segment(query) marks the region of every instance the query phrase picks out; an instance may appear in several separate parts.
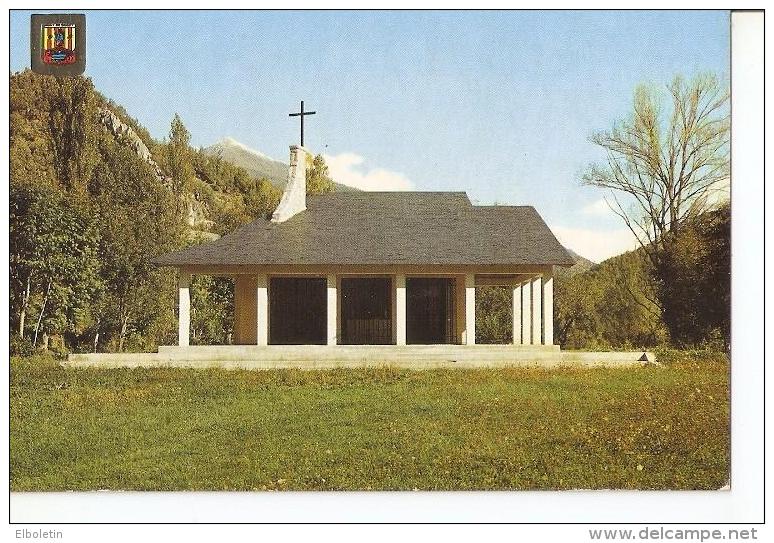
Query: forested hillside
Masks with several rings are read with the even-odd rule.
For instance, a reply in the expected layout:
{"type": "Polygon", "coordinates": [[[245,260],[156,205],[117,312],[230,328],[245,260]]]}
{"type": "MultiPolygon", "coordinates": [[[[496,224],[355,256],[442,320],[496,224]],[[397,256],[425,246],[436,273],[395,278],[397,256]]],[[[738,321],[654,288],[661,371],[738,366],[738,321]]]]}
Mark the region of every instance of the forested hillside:
{"type": "MultiPolygon", "coordinates": [[[[622,349],[647,349],[661,346],[728,348],[730,340],[730,206],[726,204],[686,221],[678,234],[668,236],[658,269],[653,268],[643,249],[628,252],[596,264],[570,251],[577,263],[572,267],[555,269],[554,311],[555,315],[554,340],[564,348],[601,350],[622,349]]],[[[477,341],[481,343],[509,343],[512,337],[511,289],[504,287],[484,287],[477,291],[477,341]]]]}
{"type": "Polygon", "coordinates": [[[646,264],[641,251],[631,251],[607,260],[581,273],[570,276],[558,274],[555,283],[555,341],[568,348],[610,349],[615,348],[648,348],[667,343],[668,333],[662,319],[656,296],[655,284],[646,270],[646,264]]]}
{"type": "MultiPolygon", "coordinates": [[[[280,190],[267,179],[254,177],[216,153],[193,149],[183,120],[174,115],[168,136],[159,142],[121,107],[98,93],[88,78],[55,78],[26,71],[10,76],[10,321],[13,352],[27,352],[40,348],[58,351],[100,351],[151,350],[176,341],[175,274],[150,264],[154,256],[222,235],[253,219],[271,213],[279,200],[280,190]]],[[[728,347],[730,332],[730,210],[727,204],[680,222],[680,228],[660,238],[659,259],[647,258],[643,249],[615,257],[597,265],[578,256],[576,265],[555,275],[555,340],[564,347],[589,349],[644,348],[660,345],[728,347]]],[[[228,343],[233,329],[233,284],[228,278],[196,277],[192,286],[192,343],[228,343]]],[[[510,289],[479,289],[477,327],[480,343],[511,341],[510,289]]],[[[309,192],[328,192],[336,187],[320,154],[309,162],[306,187],[309,192]]]]}
{"type": "Polygon", "coordinates": [[[730,207],[727,202],[719,207],[685,221],[678,233],[666,237],[658,268],[652,266],[642,248],[612,258],[582,273],[571,276],[557,275],[555,291],[555,340],[568,348],[645,348],[668,344],[680,347],[705,346],[727,350],[730,340],[730,207]]]}
{"type": "MultiPolygon", "coordinates": [[[[29,70],[11,75],[10,88],[10,320],[13,351],[28,351],[34,347],[58,350],[147,350],[176,340],[175,275],[150,264],[154,256],[225,233],[274,209],[281,192],[266,179],[255,179],[242,168],[190,147],[190,135],[178,115],[172,119],[168,137],[158,142],[121,107],[98,93],[88,77],[58,78],[34,74],[29,70]]],[[[224,342],[229,334],[233,291],[228,281],[202,277],[194,283],[193,341],[224,342]]],[[[317,157],[307,176],[311,190],[320,192],[334,189],[322,157],[317,157]]]]}

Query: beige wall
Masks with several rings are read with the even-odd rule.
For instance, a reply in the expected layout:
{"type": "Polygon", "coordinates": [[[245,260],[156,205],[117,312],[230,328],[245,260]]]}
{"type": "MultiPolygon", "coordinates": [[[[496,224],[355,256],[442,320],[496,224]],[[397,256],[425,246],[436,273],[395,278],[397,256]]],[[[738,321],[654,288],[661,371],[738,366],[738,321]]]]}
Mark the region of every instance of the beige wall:
{"type": "Polygon", "coordinates": [[[235,277],[234,300],[234,344],[256,344],[257,338],[257,329],[256,325],[257,311],[256,295],[257,283],[256,276],[241,275],[235,277]]]}

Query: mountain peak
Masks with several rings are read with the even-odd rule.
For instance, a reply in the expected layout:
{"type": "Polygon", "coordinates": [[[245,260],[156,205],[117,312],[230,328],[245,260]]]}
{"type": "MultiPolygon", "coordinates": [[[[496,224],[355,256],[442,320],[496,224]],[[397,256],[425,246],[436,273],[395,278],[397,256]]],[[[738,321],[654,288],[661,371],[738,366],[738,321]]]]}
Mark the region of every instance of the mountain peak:
{"type": "Polygon", "coordinates": [[[225,136],[209,148],[225,148],[229,147],[233,148],[237,148],[241,150],[255,155],[263,159],[277,162],[281,162],[263,153],[248,146],[229,136],[225,136]]]}
{"type": "Polygon", "coordinates": [[[279,188],[283,188],[287,177],[287,171],[288,165],[272,158],[230,137],[225,137],[216,143],[204,149],[205,154],[219,156],[225,161],[243,168],[253,177],[266,179],[279,188]]]}
{"type": "MultiPolygon", "coordinates": [[[[223,138],[216,143],[204,149],[204,154],[220,156],[224,161],[243,168],[253,177],[259,179],[266,179],[280,189],[284,189],[288,174],[288,164],[270,157],[228,136],[223,138]]],[[[334,184],[337,191],[358,190],[342,185],[334,184]]]]}

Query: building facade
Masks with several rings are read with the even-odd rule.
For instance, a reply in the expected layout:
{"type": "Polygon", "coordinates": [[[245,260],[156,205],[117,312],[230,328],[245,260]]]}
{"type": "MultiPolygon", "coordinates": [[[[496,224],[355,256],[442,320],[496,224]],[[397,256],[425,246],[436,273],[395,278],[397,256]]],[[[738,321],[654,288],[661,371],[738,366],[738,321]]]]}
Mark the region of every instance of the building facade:
{"type": "Polygon", "coordinates": [[[271,218],[260,218],[224,237],[156,258],[155,264],[177,268],[179,275],[179,346],[188,347],[190,324],[190,280],[196,273],[232,277],[235,295],[234,344],[248,345],[399,345],[476,344],[476,287],[497,285],[507,286],[513,290],[513,343],[520,345],[553,345],[553,268],[575,263],[532,206],[474,206],[463,192],[340,192],[307,197],[305,183],[306,149],[292,146],[288,180],[280,203],[271,218]]]}

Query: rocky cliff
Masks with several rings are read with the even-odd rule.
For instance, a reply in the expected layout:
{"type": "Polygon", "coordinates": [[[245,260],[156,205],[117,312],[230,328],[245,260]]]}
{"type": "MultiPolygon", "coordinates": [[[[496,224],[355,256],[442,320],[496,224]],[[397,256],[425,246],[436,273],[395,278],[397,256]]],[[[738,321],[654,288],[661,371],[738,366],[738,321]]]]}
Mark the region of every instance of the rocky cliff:
{"type": "MultiPolygon", "coordinates": [[[[172,179],[165,174],[163,170],[154,159],[149,149],[132,127],[123,121],[113,111],[103,106],[99,111],[99,120],[103,127],[107,130],[119,141],[130,147],[136,155],[151,166],[158,180],[168,187],[172,188],[172,179]]],[[[186,218],[192,238],[204,238],[211,239],[219,236],[211,232],[213,223],[208,217],[209,213],[204,204],[196,199],[195,195],[185,194],[183,198],[186,208],[186,218]]]]}

